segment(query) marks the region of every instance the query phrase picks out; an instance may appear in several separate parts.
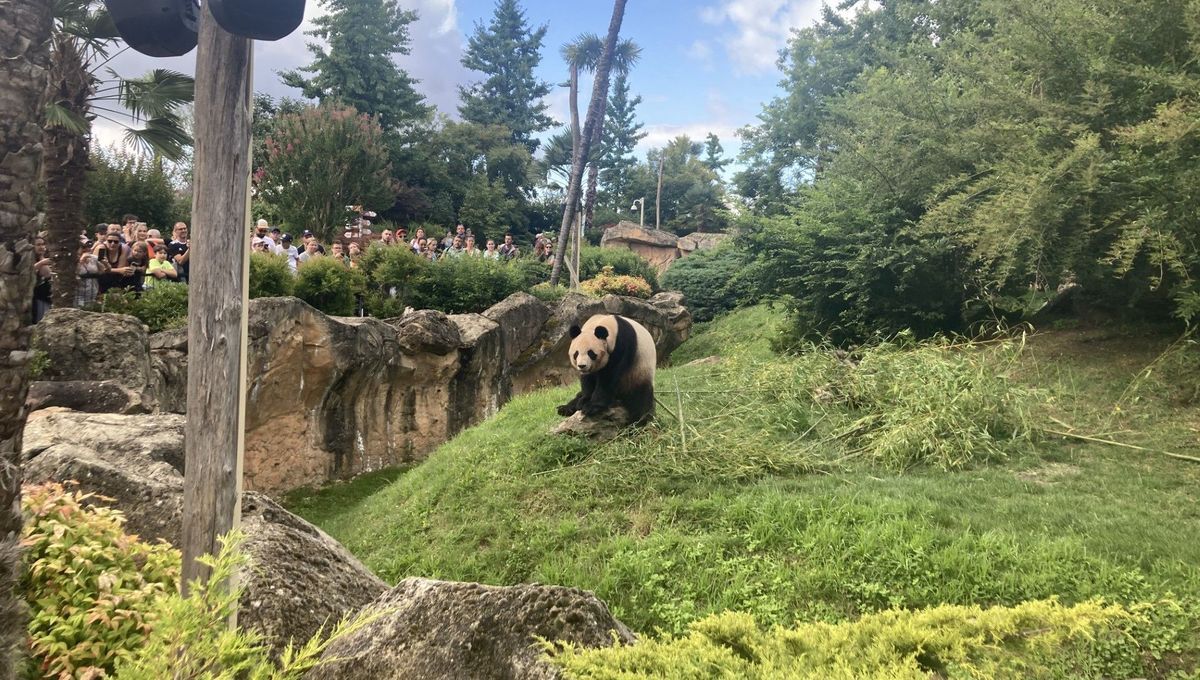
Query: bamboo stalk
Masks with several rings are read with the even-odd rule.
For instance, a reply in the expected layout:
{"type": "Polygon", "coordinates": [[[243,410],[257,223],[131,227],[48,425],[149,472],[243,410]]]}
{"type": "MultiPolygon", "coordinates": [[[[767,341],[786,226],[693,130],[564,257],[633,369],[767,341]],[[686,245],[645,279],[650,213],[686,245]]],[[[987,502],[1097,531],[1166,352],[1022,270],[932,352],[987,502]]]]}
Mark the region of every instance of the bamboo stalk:
{"type": "Polygon", "coordinates": [[[1125,443],[1107,439],[1074,433],[1052,430],[1043,428],[1044,432],[1065,437],[1073,438],[1096,443],[1100,443],[1135,450],[1152,453],[1158,453],[1169,457],[1196,463],[1200,463],[1200,457],[1189,456],[1125,443]]]}

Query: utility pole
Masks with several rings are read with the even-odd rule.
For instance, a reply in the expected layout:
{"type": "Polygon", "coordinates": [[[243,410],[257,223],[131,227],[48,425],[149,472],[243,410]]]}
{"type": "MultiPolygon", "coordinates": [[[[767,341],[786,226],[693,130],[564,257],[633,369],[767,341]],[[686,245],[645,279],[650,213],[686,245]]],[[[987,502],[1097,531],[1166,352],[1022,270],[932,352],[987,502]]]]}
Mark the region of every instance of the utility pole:
{"type": "Polygon", "coordinates": [[[665,148],[661,151],[658,169],[658,175],[656,201],[656,218],[655,229],[660,230],[661,206],[661,200],[664,162],[665,158],[665,148]]]}
{"type": "Polygon", "coordinates": [[[182,592],[188,595],[188,581],[206,578],[211,571],[196,559],[220,551],[219,538],[234,529],[240,521],[245,425],[245,388],[247,343],[249,196],[252,87],[251,82],[252,40],[230,33],[216,23],[208,2],[202,3],[198,42],[195,107],[195,157],[192,226],[196,235],[190,248],[187,412],[185,460],[182,592]]]}

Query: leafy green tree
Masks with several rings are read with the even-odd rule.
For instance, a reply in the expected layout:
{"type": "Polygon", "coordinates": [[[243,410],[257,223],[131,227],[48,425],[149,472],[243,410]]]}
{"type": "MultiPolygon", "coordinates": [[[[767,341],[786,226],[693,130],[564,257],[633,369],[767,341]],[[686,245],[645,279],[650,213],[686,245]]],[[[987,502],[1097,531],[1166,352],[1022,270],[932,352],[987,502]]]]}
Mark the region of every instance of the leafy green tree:
{"type": "Polygon", "coordinates": [[[339,103],[376,117],[386,131],[428,118],[432,110],[415,88],[416,82],[393,61],[393,55],[410,53],[409,25],[418,18],[415,12],[402,9],[396,0],[322,0],[322,6],[329,12],[314,19],[314,28],[306,34],[327,42],[328,48],[318,43],[309,43],[308,48],[315,60],[307,66],[280,74],[285,84],[300,89],[306,98],[314,98],[323,103],[339,103]],[[312,74],[308,79],[301,72],[312,74]]]}
{"type": "Polygon", "coordinates": [[[600,180],[603,187],[601,204],[617,212],[627,210],[633,200],[640,197],[632,194],[634,175],[638,162],[633,154],[638,142],[646,136],[641,123],[636,120],[636,108],[643,101],[641,96],[630,97],[629,83],[626,74],[618,74],[609,101],[602,144],[600,150],[600,180]]]}
{"type": "Polygon", "coordinates": [[[443,121],[440,127],[426,127],[393,143],[392,154],[396,177],[401,183],[403,205],[397,205],[398,212],[385,215],[403,221],[428,219],[443,224],[461,221],[479,232],[477,226],[468,220],[485,212],[491,213],[487,223],[504,222],[518,234],[526,228],[529,189],[536,179],[537,169],[527,146],[512,140],[510,131],[505,127],[443,121]],[[491,206],[472,206],[467,193],[495,195],[501,202],[491,206]]]}
{"type": "Polygon", "coordinates": [[[347,206],[362,205],[377,210],[387,210],[395,201],[395,192],[388,152],[383,131],[375,119],[351,109],[325,105],[280,117],[273,135],[266,140],[267,159],[256,181],[257,194],[287,226],[296,231],[308,229],[327,241],[339,232],[349,214],[347,206]]]}
{"type": "Polygon", "coordinates": [[[648,155],[646,164],[639,165],[633,187],[638,196],[646,196],[648,203],[656,196],[659,158],[663,158],[663,176],[661,202],[662,227],[681,234],[696,231],[721,231],[728,227],[724,204],[724,190],[718,175],[700,159],[705,146],[685,136],[679,136],[669,142],[665,148],[652,150],[648,155]]]}
{"type": "Polygon", "coordinates": [[[458,212],[460,223],[471,225],[473,232],[478,236],[498,238],[512,229],[514,221],[523,221],[523,217],[515,201],[506,195],[504,189],[495,182],[488,179],[485,173],[475,177],[468,187],[463,203],[458,212]]]}
{"type": "Polygon", "coordinates": [[[541,49],[547,26],[531,29],[527,24],[525,14],[515,0],[498,0],[492,19],[487,28],[478,22],[462,59],[463,65],[484,75],[485,79],[468,87],[459,87],[461,103],[459,111],[465,121],[482,125],[501,125],[510,130],[512,139],[525,145],[532,154],[539,147],[535,135],[552,127],[555,121],[545,113],[548,107],[543,98],[552,90],[550,84],[535,77],[534,72],[541,60],[541,49]]]}
{"type": "Polygon", "coordinates": [[[118,148],[91,154],[91,168],[87,174],[83,200],[83,216],[87,225],[119,222],[124,213],[134,213],[151,227],[159,229],[167,235],[174,222],[188,219],[187,214],[182,211],[176,189],[162,159],[133,154],[118,148]]]}

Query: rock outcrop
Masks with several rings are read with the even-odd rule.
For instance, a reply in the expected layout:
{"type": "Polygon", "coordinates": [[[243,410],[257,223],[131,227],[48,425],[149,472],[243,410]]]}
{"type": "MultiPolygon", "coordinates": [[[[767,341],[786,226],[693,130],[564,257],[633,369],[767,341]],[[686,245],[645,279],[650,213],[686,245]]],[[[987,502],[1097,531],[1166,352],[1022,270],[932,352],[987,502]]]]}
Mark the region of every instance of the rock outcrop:
{"type": "Polygon", "coordinates": [[[670,232],[642,227],[630,222],[622,221],[605,229],[601,241],[601,247],[620,247],[633,251],[653,265],[660,275],[680,256],[677,236],[670,232]]]}
{"type": "MultiPolygon", "coordinates": [[[[77,481],[81,489],[101,497],[92,500],[119,508],[127,518],[126,530],[150,541],[161,539],[179,547],[182,530],[183,504],[183,416],[162,414],[129,416],[85,414],[58,409],[48,409],[31,414],[26,430],[23,454],[26,483],[77,481]]],[[[276,652],[290,640],[301,642],[365,606],[386,590],[386,585],[332,538],[261,494],[249,492],[243,496],[241,529],[247,534],[244,549],[251,561],[241,581],[244,591],[239,604],[239,622],[268,636],[276,652]]]]}
{"type": "Polygon", "coordinates": [[[332,643],[323,654],[327,661],[308,673],[307,680],[461,680],[548,680],[560,676],[555,668],[541,659],[541,650],[535,638],[565,641],[588,647],[612,646],[614,635],[620,643],[634,643],[634,635],[612,615],[605,604],[589,592],[570,588],[536,585],[500,587],[412,578],[404,580],[373,603],[365,613],[376,618],[354,633],[332,643]]]}
{"type": "Polygon", "coordinates": [[[728,234],[696,232],[679,237],[670,232],[642,227],[627,221],[622,221],[615,225],[608,227],[601,238],[601,247],[624,248],[636,253],[654,266],[660,275],[666,271],[674,261],[696,251],[715,247],[728,238],[728,234]]]}
{"type": "MultiPolygon", "coordinates": [[[[577,379],[566,360],[568,326],[595,313],[618,313],[634,318],[650,329],[663,359],[686,338],[692,321],[678,294],[660,294],[648,301],[615,296],[598,299],[570,294],[554,307],[519,292],[480,314],[449,315],[424,309],[392,320],[329,317],[296,298],[265,298],[250,301],[245,469],[245,489],[274,494],[420,459],[459,431],[494,414],[512,396],[542,387],[570,384],[577,379]]],[[[31,407],[61,406],[126,413],[147,411],[181,413],[186,407],[188,344],[184,329],[150,335],[133,317],[55,309],[39,327],[35,346],[49,354],[51,368],[42,376],[49,384],[36,384],[31,407]]]]}

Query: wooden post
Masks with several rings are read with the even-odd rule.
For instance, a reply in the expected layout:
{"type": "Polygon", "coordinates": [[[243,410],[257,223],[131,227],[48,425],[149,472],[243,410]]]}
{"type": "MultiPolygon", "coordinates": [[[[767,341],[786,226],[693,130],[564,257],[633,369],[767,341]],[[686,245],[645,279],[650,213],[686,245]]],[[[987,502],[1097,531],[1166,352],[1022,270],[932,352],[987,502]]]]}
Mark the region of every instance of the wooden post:
{"type": "Polygon", "coordinates": [[[233,529],[239,521],[244,443],[248,267],[252,40],[230,34],[218,26],[206,2],[202,5],[196,68],[194,189],[189,280],[188,371],[183,533],[183,591],[186,597],[190,580],[207,577],[209,569],[196,561],[197,557],[218,552],[218,538],[233,529]]]}
{"type": "Polygon", "coordinates": [[[665,146],[661,153],[658,170],[655,218],[656,219],[655,226],[656,231],[660,229],[662,184],[663,180],[663,171],[665,156],[665,146]]]}

